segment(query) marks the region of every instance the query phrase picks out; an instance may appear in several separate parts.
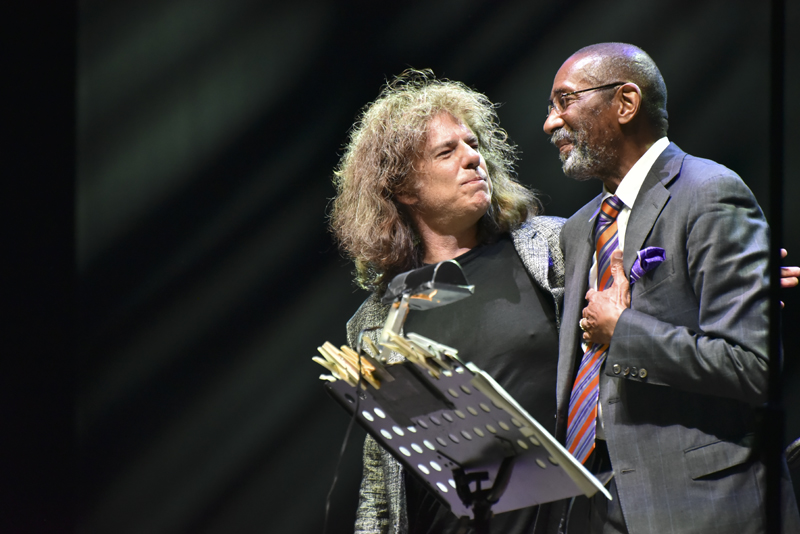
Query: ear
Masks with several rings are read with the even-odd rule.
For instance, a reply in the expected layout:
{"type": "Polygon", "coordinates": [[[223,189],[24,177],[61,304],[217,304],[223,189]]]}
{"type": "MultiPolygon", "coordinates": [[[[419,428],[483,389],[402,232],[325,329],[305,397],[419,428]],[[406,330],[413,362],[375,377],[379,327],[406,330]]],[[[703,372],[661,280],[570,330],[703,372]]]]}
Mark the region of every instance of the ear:
{"type": "Polygon", "coordinates": [[[402,192],[400,193],[396,193],[394,196],[400,204],[411,206],[418,202],[418,197],[414,194],[410,192],[402,192]]]}
{"type": "Polygon", "coordinates": [[[618,120],[620,124],[627,124],[637,116],[641,109],[642,101],[641,89],[634,82],[629,82],[621,86],[618,96],[618,120]]]}

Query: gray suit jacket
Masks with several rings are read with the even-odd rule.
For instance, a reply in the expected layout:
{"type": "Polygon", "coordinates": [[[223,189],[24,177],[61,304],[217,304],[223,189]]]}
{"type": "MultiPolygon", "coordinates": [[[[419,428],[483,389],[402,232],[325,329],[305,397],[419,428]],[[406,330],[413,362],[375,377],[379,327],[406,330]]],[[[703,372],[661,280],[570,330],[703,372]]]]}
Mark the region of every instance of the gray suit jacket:
{"type": "MultiPolygon", "coordinates": [[[[373,439],[368,436],[364,445],[362,482],[360,492],[355,531],[359,534],[405,534],[408,530],[404,485],[401,465],[373,439]]],[[[564,284],[564,264],[559,243],[559,233],[564,220],[559,218],[539,216],[530,219],[519,228],[512,232],[512,238],[516,249],[525,267],[540,287],[553,295],[556,306],[556,316],[559,318],[564,284]]],[[[373,294],[362,305],[347,325],[348,343],[354,347],[358,333],[365,327],[382,326],[389,307],[381,304],[379,295],[373,294]]],[[[373,339],[377,342],[377,331],[373,339]]]]}
{"type": "MultiPolygon", "coordinates": [[[[653,245],[666,250],[666,261],[638,281],[632,289],[630,309],[623,311],[614,333],[600,380],[600,401],[608,447],[624,516],[630,533],[726,533],[764,532],[764,466],[751,457],[756,433],[755,408],[766,399],[768,354],[768,227],[754,196],[735,173],[712,161],[691,157],[671,143],[656,161],[641,188],[630,216],[625,239],[624,265],[627,276],[639,250],[653,245]]],[[[600,195],[569,219],[560,237],[566,260],[566,291],[560,341],[557,393],[558,401],[557,435],[564,440],[570,392],[581,353],[579,326],[594,248],[592,232],[600,195]]],[[[787,532],[800,532],[795,501],[787,482],[785,497],[787,532]]]]}

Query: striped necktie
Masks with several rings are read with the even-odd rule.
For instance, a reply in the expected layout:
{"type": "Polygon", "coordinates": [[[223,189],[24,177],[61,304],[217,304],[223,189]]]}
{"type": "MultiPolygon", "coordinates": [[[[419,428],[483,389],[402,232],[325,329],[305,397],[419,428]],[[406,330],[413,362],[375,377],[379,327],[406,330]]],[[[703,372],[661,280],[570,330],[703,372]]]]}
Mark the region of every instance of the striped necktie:
{"type": "MultiPolygon", "coordinates": [[[[571,394],[569,408],[567,435],[567,449],[580,463],[585,463],[595,446],[597,407],[599,392],[599,373],[609,345],[593,344],[583,355],[571,394]]],[[[597,263],[597,288],[600,292],[613,284],[610,267],[611,254],[618,249],[618,234],[616,218],[624,205],[617,196],[611,196],[604,201],[598,214],[594,236],[596,245],[597,263]]]]}

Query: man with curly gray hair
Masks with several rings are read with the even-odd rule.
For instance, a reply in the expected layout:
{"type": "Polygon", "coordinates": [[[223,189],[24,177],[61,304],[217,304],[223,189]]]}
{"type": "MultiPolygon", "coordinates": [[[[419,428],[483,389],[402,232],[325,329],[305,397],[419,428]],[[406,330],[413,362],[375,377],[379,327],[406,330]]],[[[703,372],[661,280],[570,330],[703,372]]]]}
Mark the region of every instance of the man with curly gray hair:
{"type": "MultiPolygon", "coordinates": [[[[386,85],[377,99],[366,107],[350,133],[349,143],[335,173],[336,195],[329,221],[343,251],[353,259],[357,284],[373,292],[348,323],[348,341],[352,346],[360,329],[383,324],[388,308],[379,301],[384,289],[396,274],[427,264],[456,258],[476,290],[471,298],[425,312],[410,311],[405,328],[459,349],[462,356],[490,373],[536,418],[548,427],[553,425],[555,410],[555,383],[558,339],[557,322],[563,291],[563,261],[558,243],[562,219],[540,216],[536,196],[514,179],[515,149],[498,123],[495,107],[484,95],[458,82],[438,79],[429,71],[409,70],[386,85]]],[[[364,470],[355,532],[364,533],[432,533],[455,532],[462,526],[448,510],[369,436],[364,447],[364,470]]],[[[535,507],[497,515],[492,522],[492,532],[529,533],[542,529],[545,516],[535,507]]]]}
{"type": "Polygon", "coordinates": [[[477,196],[484,196],[487,204],[467,227],[474,231],[476,243],[509,230],[539,210],[534,194],[514,180],[515,150],[498,124],[494,105],[483,95],[458,82],[436,79],[431,71],[407,70],[384,88],[378,99],[366,107],[350,134],[350,141],[335,173],[337,192],[331,216],[331,226],[344,252],[350,255],[356,264],[357,284],[366,289],[382,288],[396,274],[421,266],[426,243],[420,241],[419,229],[412,219],[422,212],[414,197],[424,188],[413,177],[426,173],[417,168],[427,157],[425,144],[434,128],[430,128],[431,122],[452,121],[469,131],[470,143],[459,148],[471,150],[466,165],[476,173],[483,172],[486,176],[474,190],[477,196]],[[480,153],[481,164],[474,163],[480,153]]]}

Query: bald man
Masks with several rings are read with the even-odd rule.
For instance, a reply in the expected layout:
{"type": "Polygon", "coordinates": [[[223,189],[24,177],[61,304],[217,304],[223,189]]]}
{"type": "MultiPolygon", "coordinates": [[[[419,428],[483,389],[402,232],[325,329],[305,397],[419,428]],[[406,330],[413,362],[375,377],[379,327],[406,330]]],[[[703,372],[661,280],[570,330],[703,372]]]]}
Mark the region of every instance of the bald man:
{"type": "MultiPolygon", "coordinates": [[[[583,48],[571,56],[555,75],[544,131],[558,149],[565,174],[579,180],[600,179],[604,191],[569,219],[560,235],[566,263],[565,294],[558,368],[558,434],[569,450],[595,472],[613,470],[612,501],[576,499],[569,517],[569,532],[694,533],[764,532],[764,465],[754,452],[757,408],[766,400],[768,358],[768,226],[754,196],[734,172],[714,162],[690,156],[667,139],[666,85],[654,61],[640,48],[622,43],[604,43],[583,48]]],[[[787,471],[783,495],[785,532],[800,532],[800,522],[787,471]]]]}

